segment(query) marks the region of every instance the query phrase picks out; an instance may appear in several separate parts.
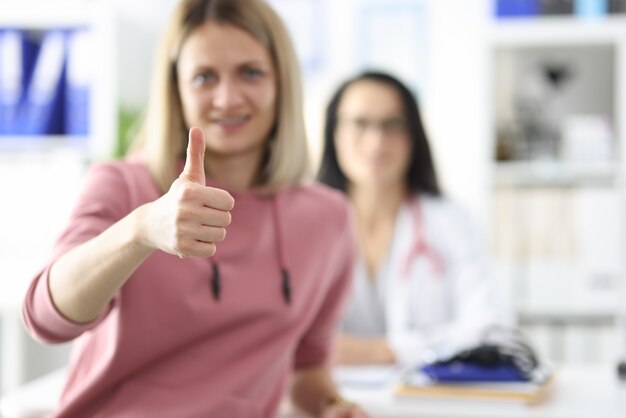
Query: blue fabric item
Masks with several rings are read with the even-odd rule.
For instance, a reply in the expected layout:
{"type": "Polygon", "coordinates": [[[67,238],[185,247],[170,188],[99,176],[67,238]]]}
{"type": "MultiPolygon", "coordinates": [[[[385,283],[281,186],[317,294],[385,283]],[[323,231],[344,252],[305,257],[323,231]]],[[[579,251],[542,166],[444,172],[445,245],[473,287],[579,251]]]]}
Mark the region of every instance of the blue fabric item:
{"type": "Polygon", "coordinates": [[[421,371],[429,377],[432,381],[439,382],[523,382],[528,380],[515,365],[506,363],[490,366],[486,366],[471,362],[453,361],[455,362],[437,363],[429,364],[421,367],[421,371]]]}

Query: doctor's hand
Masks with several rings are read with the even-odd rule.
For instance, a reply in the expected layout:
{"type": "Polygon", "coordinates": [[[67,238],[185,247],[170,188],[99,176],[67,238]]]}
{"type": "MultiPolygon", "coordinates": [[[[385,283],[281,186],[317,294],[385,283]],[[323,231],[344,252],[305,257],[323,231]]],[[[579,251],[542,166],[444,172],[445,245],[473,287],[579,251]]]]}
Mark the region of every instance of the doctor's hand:
{"type": "Polygon", "coordinates": [[[147,206],[146,215],[139,226],[141,239],[146,245],[183,258],[190,257],[206,257],[214,255],[216,251],[216,243],[225,239],[227,226],[231,223],[231,211],[234,205],[234,198],[226,191],[206,186],[204,166],[205,138],[201,129],[194,127],[190,129],[186,163],[182,173],[172,184],[168,192],[147,206]]]}
{"type": "Polygon", "coordinates": [[[349,365],[352,364],[362,365],[367,364],[392,364],[396,362],[395,356],[386,339],[378,337],[364,337],[348,334],[341,334],[336,339],[335,351],[337,354],[337,360],[339,364],[349,365]]]}
{"type": "Polygon", "coordinates": [[[354,404],[348,404],[341,403],[339,404],[333,404],[326,407],[322,410],[321,418],[370,418],[370,416],[359,407],[354,404]]]}

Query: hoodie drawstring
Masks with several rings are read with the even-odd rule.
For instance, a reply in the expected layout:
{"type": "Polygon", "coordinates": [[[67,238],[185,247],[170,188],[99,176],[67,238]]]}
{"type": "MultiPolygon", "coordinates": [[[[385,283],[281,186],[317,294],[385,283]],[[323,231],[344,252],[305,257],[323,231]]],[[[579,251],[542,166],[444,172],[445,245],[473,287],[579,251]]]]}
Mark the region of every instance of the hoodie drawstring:
{"type": "Polygon", "coordinates": [[[219,301],[221,293],[221,280],[219,267],[217,263],[213,261],[212,265],[213,273],[211,283],[211,287],[214,298],[217,301],[219,301]]]}
{"type": "Polygon", "coordinates": [[[291,304],[292,294],[292,289],[290,275],[285,262],[284,233],[282,226],[278,201],[278,195],[273,195],[271,203],[274,228],[276,233],[276,241],[278,261],[281,271],[281,280],[282,278],[281,288],[284,300],[287,304],[291,304]]]}
{"type": "MultiPolygon", "coordinates": [[[[287,304],[291,304],[292,296],[292,287],[290,275],[285,263],[284,238],[278,204],[277,200],[277,196],[272,196],[271,201],[272,220],[276,236],[276,251],[281,273],[281,283],[280,287],[284,299],[287,304]]],[[[218,262],[214,257],[210,261],[212,267],[211,290],[215,301],[219,301],[221,296],[221,276],[218,262]]]]}

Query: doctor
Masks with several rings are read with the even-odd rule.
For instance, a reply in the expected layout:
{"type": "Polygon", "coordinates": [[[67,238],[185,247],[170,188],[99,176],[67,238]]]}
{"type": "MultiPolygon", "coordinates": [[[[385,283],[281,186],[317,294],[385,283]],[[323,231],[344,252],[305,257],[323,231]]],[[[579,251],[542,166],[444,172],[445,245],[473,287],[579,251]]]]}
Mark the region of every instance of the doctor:
{"type": "Polygon", "coordinates": [[[410,92],[401,82],[387,74],[368,72],[357,76],[344,83],[335,94],[326,110],[325,142],[319,178],[322,182],[347,193],[354,206],[361,252],[354,270],[355,282],[338,343],[338,362],[346,364],[420,363],[428,354],[445,355],[476,343],[485,329],[497,322],[499,317],[492,278],[488,274],[482,249],[466,215],[460,208],[442,195],[416,101],[410,92]]]}

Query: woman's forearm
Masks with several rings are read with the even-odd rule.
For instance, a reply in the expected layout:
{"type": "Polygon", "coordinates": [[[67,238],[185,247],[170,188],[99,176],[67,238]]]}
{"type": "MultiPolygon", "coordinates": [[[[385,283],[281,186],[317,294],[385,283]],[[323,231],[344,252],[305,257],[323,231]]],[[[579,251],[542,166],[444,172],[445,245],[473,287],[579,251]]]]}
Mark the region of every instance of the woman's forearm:
{"type": "Polygon", "coordinates": [[[143,205],[113,225],[101,234],[69,251],[58,259],[52,266],[49,273],[49,288],[53,302],[59,311],[67,318],[78,323],[85,323],[95,319],[130,276],[137,268],[154,250],[141,239],[141,230],[140,221],[145,217],[143,205]]]}

